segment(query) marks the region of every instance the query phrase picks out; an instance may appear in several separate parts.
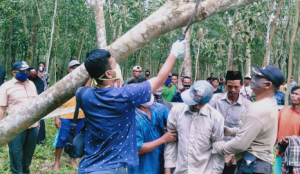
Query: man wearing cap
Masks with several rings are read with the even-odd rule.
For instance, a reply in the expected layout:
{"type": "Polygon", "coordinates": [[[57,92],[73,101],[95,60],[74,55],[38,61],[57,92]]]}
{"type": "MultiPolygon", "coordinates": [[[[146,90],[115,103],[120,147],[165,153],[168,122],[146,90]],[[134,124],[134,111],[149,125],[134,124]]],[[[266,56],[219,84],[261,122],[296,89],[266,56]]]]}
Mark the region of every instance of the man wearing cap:
{"type": "Polygon", "coordinates": [[[250,75],[246,75],[244,78],[244,84],[241,89],[240,92],[243,97],[251,101],[253,91],[252,90],[250,87],[251,77],[250,75]]]}
{"type": "Polygon", "coordinates": [[[176,92],[176,88],[175,85],[174,85],[170,82],[172,82],[172,74],[171,72],[168,76],[168,78],[166,80],[164,86],[163,84],[163,89],[162,98],[169,102],[171,102],[171,101],[173,98],[176,92]]]}
{"type": "Polygon", "coordinates": [[[175,174],[184,174],[188,173],[195,174],[217,174],[222,173],[225,160],[223,155],[220,155],[213,151],[212,146],[213,142],[218,142],[223,140],[224,126],[224,118],[219,112],[209,105],[207,104],[213,96],[213,88],[209,82],[202,80],[203,81],[198,81],[188,90],[184,91],[181,95],[184,103],[179,104],[172,108],[168,117],[167,130],[177,130],[178,141],[168,143],[165,150],[165,174],[175,170],[175,174]]]}
{"type": "MultiPolygon", "coordinates": [[[[68,113],[70,114],[66,114],[59,117],[55,117],[55,124],[56,128],[58,128],[57,134],[53,144],[56,148],[55,155],[55,160],[54,164],[53,169],[57,171],[60,171],[60,165],[59,163],[63,148],[64,148],[69,138],[70,127],[72,123],[74,117],[74,113],[68,113]]],[[[81,111],[79,111],[78,116],[77,125],[74,138],[77,134],[78,134],[84,125],[84,113],[81,111]]],[[[76,60],[72,60],[68,65],[68,73],[70,73],[77,68],[80,64],[81,63],[76,60]]],[[[76,100],[75,96],[61,106],[61,108],[73,107],[76,106],[76,100]]],[[[74,159],[70,157],[70,162],[73,167],[77,167],[77,165],[74,159]]]]}
{"type": "MultiPolygon", "coordinates": [[[[222,93],[214,94],[212,98],[209,103],[209,104],[217,110],[223,115],[225,122],[225,126],[232,128],[239,127],[239,123],[244,113],[252,103],[241,95],[240,92],[243,82],[242,76],[240,71],[227,71],[226,77],[225,86],[227,92],[226,93],[222,93]]],[[[223,174],[233,174],[236,167],[236,162],[235,158],[233,154],[226,156],[225,164],[223,174]]],[[[233,138],[229,136],[225,136],[223,140],[228,141],[232,139],[233,138]]]]}
{"type": "Polygon", "coordinates": [[[281,70],[273,66],[268,65],[265,67],[260,69],[256,68],[252,68],[252,70],[255,75],[252,80],[250,85],[256,97],[256,102],[249,106],[248,110],[246,110],[242,117],[240,128],[231,128],[225,127],[224,132],[225,136],[234,136],[234,138],[226,142],[220,142],[214,143],[214,150],[223,155],[236,154],[236,158],[238,162],[235,174],[250,173],[263,173],[272,174],[272,166],[274,158],[273,151],[273,147],[276,140],[278,115],[277,103],[273,96],[277,89],[284,81],[284,76],[281,70]]]}
{"type": "MultiPolygon", "coordinates": [[[[37,90],[33,82],[28,80],[29,74],[28,70],[29,66],[25,61],[20,61],[13,64],[12,70],[13,78],[7,82],[3,84],[0,88],[0,120],[2,120],[6,110],[8,116],[12,113],[16,111],[20,108],[27,104],[38,95],[37,90]]],[[[30,173],[29,168],[35,150],[38,134],[38,123],[35,123],[11,141],[8,143],[9,149],[10,164],[10,168],[12,173],[30,173]]]]}
{"type": "Polygon", "coordinates": [[[133,77],[129,78],[126,79],[125,84],[125,85],[129,83],[128,82],[132,80],[132,79],[136,79],[140,78],[140,76],[142,73],[142,68],[139,66],[134,66],[133,68],[132,75],[133,73],[133,77]]]}

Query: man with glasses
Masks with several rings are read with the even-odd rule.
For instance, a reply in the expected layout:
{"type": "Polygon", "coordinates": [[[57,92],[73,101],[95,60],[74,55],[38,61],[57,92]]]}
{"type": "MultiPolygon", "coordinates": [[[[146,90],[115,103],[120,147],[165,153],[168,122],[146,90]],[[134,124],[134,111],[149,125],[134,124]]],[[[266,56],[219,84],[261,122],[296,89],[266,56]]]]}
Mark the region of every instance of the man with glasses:
{"type": "Polygon", "coordinates": [[[132,79],[136,79],[140,78],[140,76],[142,73],[142,68],[139,66],[134,66],[133,68],[132,75],[133,73],[133,77],[129,78],[126,79],[125,84],[125,85],[129,83],[128,82],[132,80],[132,79]]]}
{"type": "MultiPolygon", "coordinates": [[[[20,108],[29,103],[38,95],[37,90],[33,82],[28,80],[29,74],[29,65],[24,61],[20,61],[13,64],[12,69],[13,78],[7,82],[3,84],[0,88],[0,120],[2,120],[4,116],[4,112],[6,111],[8,116],[12,113],[16,111],[20,108]]],[[[12,173],[30,173],[29,168],[36,146],[37,139],[38,135],[38,123],[35,123],[11,141],[8,143],[9,149],[10,164],[10,168],[12,173]]]]}

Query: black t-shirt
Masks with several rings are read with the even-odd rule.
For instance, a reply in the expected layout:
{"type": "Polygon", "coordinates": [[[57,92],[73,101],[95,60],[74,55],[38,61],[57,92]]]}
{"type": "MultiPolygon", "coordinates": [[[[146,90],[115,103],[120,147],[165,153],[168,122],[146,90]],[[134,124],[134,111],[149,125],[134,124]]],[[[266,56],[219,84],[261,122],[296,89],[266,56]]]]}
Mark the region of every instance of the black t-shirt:
{"type": "Polygon", "coordinates": [[[31,80],[35,85],[39,96],[40,93],[41,94],[44,90],[44,81],[38,77],[34,78],[29,78],[29,80],[31,80]]]}
{"type": "Polygon", "coordinates": [[[216,91],[215,90],[213,94],[219,93],[223,93],[223,91],[222,90],[218,88],[216,91]]]}
{"type": "Polygon", "coordinates": [[[210,82],[211,82],[214,77],[208,77],[206,80],[210,82]]]}
{"type": "Polygon", "coordinates": [[[220,82],[226,80],[223,78],[225,77],[221,78],[220,76],[220,80],[219,85],[223,85],[224,82],[220,82]]]}
{"type": "Polygon", "coordinates": [[[2,66],[0,66],[0,87],[4,82],[4,81],[6,78],[6,71],[4,67],[2,66]]]}

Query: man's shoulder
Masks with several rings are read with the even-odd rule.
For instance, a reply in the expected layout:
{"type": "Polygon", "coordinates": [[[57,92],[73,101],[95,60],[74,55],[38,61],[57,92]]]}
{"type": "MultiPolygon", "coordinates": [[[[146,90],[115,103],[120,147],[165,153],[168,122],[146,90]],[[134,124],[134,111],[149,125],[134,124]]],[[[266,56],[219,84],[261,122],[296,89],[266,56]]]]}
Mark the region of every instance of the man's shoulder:
{"type": "Polygon", "coordinates": [[[239,96],[243,98],[242,99],[243,104],[242,105],[246,106],[248,108],[251,104],[252,106],[252,102],[249,100],[241,96],[239,96]]]}
{"type": "Polygon", "coordinates": [[[224,118],[220,112],[213,107],[208,104],[205,105],[208,107],[210,114],[211,115],[213,119],[215,119],[219,121],[223,121],[224,119],[224,118]]]}
{"type": "Polygon", "coordinates": [[[189,105],[187,105],[184,103],[177,103],[174,105],[173,106],[171,110],[173,112],[181,112],[185,111],[188,106],[189,105]]]}

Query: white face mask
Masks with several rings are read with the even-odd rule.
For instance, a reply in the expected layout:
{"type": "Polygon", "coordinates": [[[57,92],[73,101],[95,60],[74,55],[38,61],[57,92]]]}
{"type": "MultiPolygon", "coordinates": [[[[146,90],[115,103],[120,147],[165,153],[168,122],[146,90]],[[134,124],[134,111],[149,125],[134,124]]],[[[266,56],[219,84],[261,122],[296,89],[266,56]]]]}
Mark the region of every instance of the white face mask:
{"type": "Polygon", "coordinates": [[[44,67],[39,67],[39,71],[42,71],[40,72],[44,71],[44,67]]]}
{"type": "Polygon", "coordinates": [[[152,106],[152,105],[154,101],[154,97],[151,93],[151,97],[150,101],[140,105],[144,106],[142,107],[147,107],[147,108],[151,106],[152,106]]]}
{"type": "Polygon", "coordinates": [[[117,80],[122,78],[122,75],[120,67],[117,63],[116,65],[116,68],[112,70],[107,70],[110,71],[115,71],[116,75],[116,77],[114,78],[109,79],[103,78],[101,78],[105,75],[104,74],[99,78],[97,79],[102,80],[117,80]]]}

